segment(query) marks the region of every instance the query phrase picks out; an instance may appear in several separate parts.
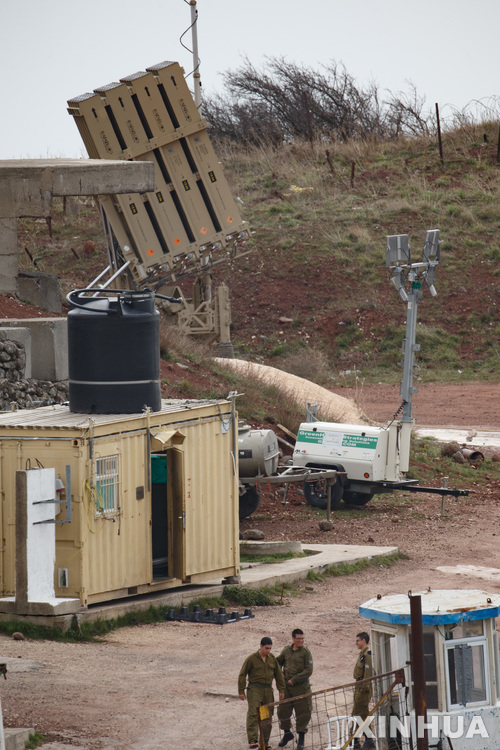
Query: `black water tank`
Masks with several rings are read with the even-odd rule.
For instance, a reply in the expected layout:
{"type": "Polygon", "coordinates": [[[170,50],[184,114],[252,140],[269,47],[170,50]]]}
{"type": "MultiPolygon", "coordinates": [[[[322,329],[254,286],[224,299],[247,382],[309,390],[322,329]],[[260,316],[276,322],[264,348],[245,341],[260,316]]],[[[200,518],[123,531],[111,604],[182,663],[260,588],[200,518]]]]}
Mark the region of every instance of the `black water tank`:
{"type": "Polygon", "coordinates": [[[69,403],[71,412],[103,414],[140,412],[147,406],[157,412],[161,407],[159,323],[159,314],[155,307],[153,292],[120,291],[105,297],[103,290],[74,290],[66,297],[71,306],[68,317],[69,403]],[[84,296],[90,292],[100,294],[95,297],[84,296]]]}

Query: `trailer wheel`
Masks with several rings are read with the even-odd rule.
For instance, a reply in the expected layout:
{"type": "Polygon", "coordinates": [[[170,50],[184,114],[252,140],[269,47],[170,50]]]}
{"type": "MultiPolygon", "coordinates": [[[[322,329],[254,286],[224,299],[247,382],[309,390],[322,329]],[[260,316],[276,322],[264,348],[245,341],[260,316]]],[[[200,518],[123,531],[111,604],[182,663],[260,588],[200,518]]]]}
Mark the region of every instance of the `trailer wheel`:
{"type": "Polygon", "coordinates": [[[356,506],[363,506],[367,504],[373,497],[375,493],[366,493],[351,491],[346,490],[343,498],[345,503],[349,505],[356,506]]]}
{"type": "Polygon", "coordinates": [[[254,486],[244,485],[246,488],[246,492],[239,497],[239,519],[241,520],[249,516],[256,511],[259,505],[261,497],[261,491],[259,486],[254,486]]]}
{"type": "MultiPolygon", "coordinates": [[[[323,510],[327,509],[327,480],[321,480],[304,482],[304,488],[303,486],[304,495],[308,503],[313,507],[323,510]]],[[[331,486],[331,510],[339,510],[343,493],[343,485],[339,479],[331,486]]]]}

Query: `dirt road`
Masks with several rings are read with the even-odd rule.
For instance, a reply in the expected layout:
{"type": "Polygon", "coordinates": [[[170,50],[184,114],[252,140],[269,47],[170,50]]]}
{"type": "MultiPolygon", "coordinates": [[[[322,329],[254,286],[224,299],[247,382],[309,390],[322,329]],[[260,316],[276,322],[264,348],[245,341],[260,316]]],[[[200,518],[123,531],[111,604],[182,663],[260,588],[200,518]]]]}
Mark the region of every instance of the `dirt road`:
{"type": "MultiPolygon", "coordinates": [[[[245,657],[256,649],[263,633],[273,636],[275,653],[288,642],[292,627],[302,626],[315,661],[313,691],[350,681],[356,653],[354,634],[368,625],[358,614],[358,605],[378,594],[397,593],[433,588],[481,588],[499,594],[500,584],[482,577],[497,566],[500,535],[500,483],[493,481],[473,497],[447,500],[445,517],[440,515],[441,499],[425,495],[404,503],[391,497],[374,501],[353,516],[347,512],[336,514],[333,532],[320,532],[316,515],[309,516],[300,496],[293,497],[286,507],[278,495],[267,502],[264,519],[243,521],[242,527],[260,526],[268,539],[294,538],[304,541],[398,545],[409,557],[390,568],[377,567],[345,578],[331,578],[305,586],[302,595],[286,599],[282,606],[254,610],[255,618],[223,626],[168,622],[114,631],[101,643],[80,645],[35,641],[16,641],[0,635],[0,661],[8,662],[8,680],[0,682],[5,725],[34,727],[54,741],[52,750],[68,747],[156,750],[186,746],[193,750],[215,750],[225,746],[247,748],[244,726],[246,706],[237,697],[236,676],[245,657]],[[466,574],[439,571],[440,567],[474,563],[476,569],[466,574]]],[[[499,428],[499,384],[433,388],[432,408],[427,412],[418,405],[419,423],[426,424],[499,428]],[[447,411],[452,400],[455,405],[451,412],[447,411]]],[[[384,388],[375,392],[370,406],[370,389],[364,389],[362,406],[373,419],[387,419],[386,408],[394,396],[384,388]]],[[[426,385],[421,397],[431,391],[426,385]]]]}
{"type": "MultiPolygon", "coordinates": [[[[481,430],[500,430],[500,383],[431,384],[425,383],[418,386],[417,393],[412,397],[413,413],[417,426],[428,426],[451,427],[481,430]]],[[[401,404],[398,385],[381,385],[361,386],[357,388],[332,388],[335,393],[355,400],[359,407],[374,421],[388,422],[401,404]]]]}

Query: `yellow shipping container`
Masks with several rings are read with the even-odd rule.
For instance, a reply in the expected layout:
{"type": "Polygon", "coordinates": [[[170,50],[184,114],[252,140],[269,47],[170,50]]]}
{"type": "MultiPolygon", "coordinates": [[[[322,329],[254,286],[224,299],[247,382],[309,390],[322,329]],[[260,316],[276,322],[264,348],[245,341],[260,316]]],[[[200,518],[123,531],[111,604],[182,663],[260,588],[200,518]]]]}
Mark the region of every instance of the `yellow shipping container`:
{"type": "Polygon", "coordinates": [[[75,600],[75,608],[122,597],[158,591],[190,583],[221,579],[239,575],[237,447],[237,416],[228,400],[163,400],[161,411],[137,414],[91,415],[71,413],[66,405],[0,413],[0,489],[1,493],[0,612],[15,612],[16,528],[16,472],[42,467],[53,468],[64,484],[70,476],[71,520],[68,524],[65,504],[56,517],[56,557],[54,579],[56,597],[75,600]]]}

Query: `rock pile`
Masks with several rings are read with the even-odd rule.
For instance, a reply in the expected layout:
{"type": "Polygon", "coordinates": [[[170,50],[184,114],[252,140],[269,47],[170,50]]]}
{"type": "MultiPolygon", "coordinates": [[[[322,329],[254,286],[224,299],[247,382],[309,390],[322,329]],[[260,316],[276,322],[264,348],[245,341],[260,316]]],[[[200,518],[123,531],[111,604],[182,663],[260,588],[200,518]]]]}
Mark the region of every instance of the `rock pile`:
{"type": "Polygon", "coordinates": [[[10,340],[0,340],[0,379],[6,380],[12,382],[19,379],[20,373],[24,374],[26,363],[26,357],[23,345],[10,340]]]}
{"type": "Polygon", "coordinates": [[[469,463],[475,467],[486,458],[490,458],[496,462],[500,461],[500,450],[493,448],[484,448],[480,451],[472,447],[468,447],[466,444],[461,445],[456,441],[452,441],[443,445],[441,451],[442,455],[451,457],[456,462],[462,464],[469,463]]]}
{"type": "Polygon", "coordinates": [[[68,400],[68,384],[64,382],[54,382],[24,378],[26,363],[26,359],[24,347],[21,343],[6,339],[0,341],[0,410],[5,411],[13,408],[24,409],[61,403],[68,400]]]}

